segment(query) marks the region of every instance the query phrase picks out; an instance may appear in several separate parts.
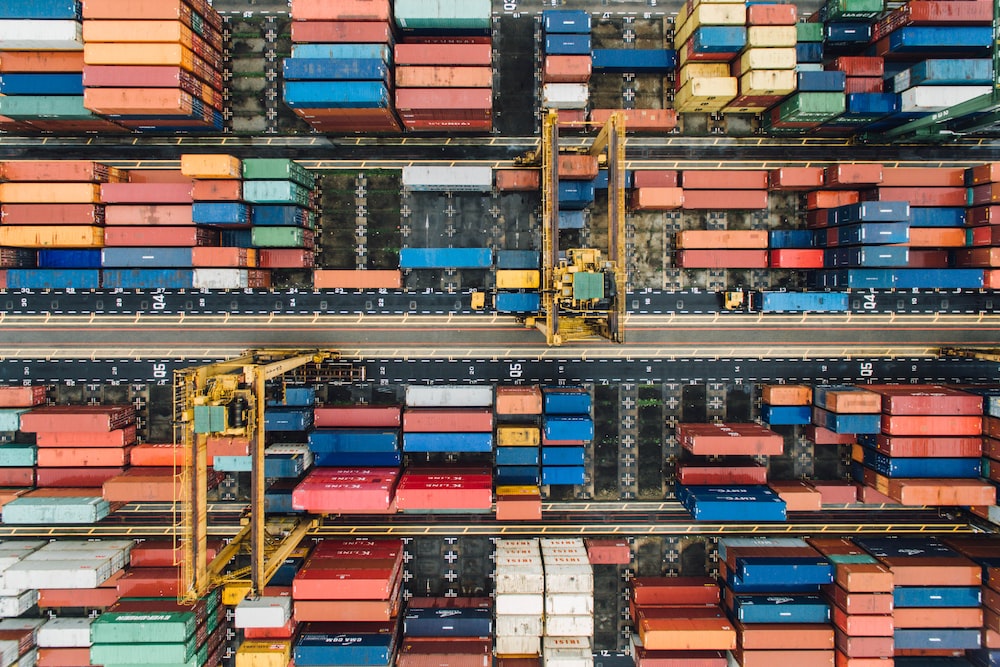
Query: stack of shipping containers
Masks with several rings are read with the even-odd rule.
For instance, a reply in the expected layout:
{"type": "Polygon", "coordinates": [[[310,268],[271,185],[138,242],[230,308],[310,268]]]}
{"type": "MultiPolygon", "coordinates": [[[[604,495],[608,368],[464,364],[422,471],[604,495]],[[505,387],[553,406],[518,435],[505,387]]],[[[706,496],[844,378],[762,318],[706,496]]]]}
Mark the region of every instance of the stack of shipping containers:
{"type": "Polygon", "coordinates": [[[561,110],[560,118],[583,120],[582,115],[588,104],[589,96],[589,83],[592,71],[591,17],[587,12],[564,10],[545,10],[542,17],[542,25],[544,36],[544,50],[542,68],[542,107],[561,110]]]}
{"type": "Polygon", "coordinates": [[[795,57],[797,9],[793,4],[748,5],[747,12],[746,47],[732,66],[732,74],[739,77],[739,95],[724,108],[723,112],[748,113],[761,113],[794,91],[796,86],[795,57]]]}
{"type": "MultiPolygon", "coordinates": [[[[720,111],[738,96],[739,80],[731,71],[730,66],[747,44],[747,31],[746,27],[747,9],[743,3],[706,3],[698,5],[685,5],[677,15],[674,45],[677,52],[680,71],[677,77],[674,98],[674,108],[681,113],[720,111]]],[[[741,59],[737,67],[739,71],[752,69],[741,59]]]]}
{"type": "Polygon", "coordinates": [[[589,391],[583,387],[543,387],[542,456],[541,485],[583,485],[586,480],[586,456],[594,436],[594,426],[592,414],[592,400],[589,391]]]}

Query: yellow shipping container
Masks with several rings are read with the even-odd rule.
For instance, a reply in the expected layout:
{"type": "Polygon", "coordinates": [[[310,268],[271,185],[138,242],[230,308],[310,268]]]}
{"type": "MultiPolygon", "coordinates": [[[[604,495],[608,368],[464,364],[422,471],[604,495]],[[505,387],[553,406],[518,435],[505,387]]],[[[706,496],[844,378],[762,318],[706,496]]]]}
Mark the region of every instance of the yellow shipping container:
{"type": "Polygon", "coordinates": [[[496,270],[496,287],[499,289],[537,289],[540,284],[539,270],[496,270]]]}
{"type": "Polygon", "coordinates": [[[140,65],[180,67],[188,71],[194,71],[194,55],[191,50],[179,44],[158,43],[88,43],[84,47],[84,64],[89,65],[140,65]]]}
{"type": "Polygon", "coordinates": [[[703,25],[736,25],[741,26],[746,23],[746,4],[728,2],[716,4],[699,4],[689,10],[686,4],[682,4],[674,25],[680,26],[675,32],[674,45],[679,45],[686,41],[686,37],[682,39],[680,35],[684,34],[688,36],[696,29],[703,25]]]}
{"type": "Polygon", "coordinates": [[[524,425],[508,425],[504,426],[498,426],[496,437],[498,447],[517,446],[538,446],[540,443],[540,432],[537,427],[524,425]]]}
{"type": "Polygon", "coordinates": [[[711,63],[689,62],[679,69],[678,80],[680,87],[692,78],[713,77],[730,77],[730,66],[726,63],[711,63]]]}
{"type": "Polygon", "coordinates": [[[230,155],[214,154],[201,155],[191,154],[183,154],[181,158],[181,173],[186,176],[198,179],[238,179],[242,177],[242,164],[240,159],[230,155]]]}
{"type": "Polygon", "coordinates": [[[797,83],[796,70],[753,70],[743,75],[740,79],[740,94],[757,96],[770,95],[786,95],[795,91],[797,83]]]}
{"type": "Polygon", "coordinates": [[[265,640],[244,640],[237,651],[235,661],[236,667],[287,667],[291,657],[291,640],[277,639],[269,639],[265,640]]]}
{"type": "Polygon", "coordinates": [[[747,32],[747,43],[750,48],[763,47],[795,47],[797,40],[797,30],[795,26],[749,26],[747,32]]]}
{"type": "Polygon", "coordinates": [[[80,225],[0,225],[0,246],[27,248],[98,248],[104,245],[103,227],[80,225]]]}
{"type": "Polygon", "coordinates": [[[796,65],[796,50],[792,48],[753,48],[745,51],[740,58],[740,71],[744,73],[754,70],[767,70],[794,69],[796,65]]]}
{"type": "Polygon", "coordinates": [[[707,112],[720,110],[736,97],[738,92],[738,80],[734,77],[708,77],[706,78],[694,78],[688,81],[676,94],[674,100],[674,108],[680,112],[707,112]]]}
{"type": "Polygon", "coordinates": [[[720,110],[724,113],[743,114],[757,114],[765,112],[770,107],[766,106],[741,106],[727,105],[720,110]]]}
{"type": "Polygon", "coordinates": [[[538,497],[540,493],[539,487],[527,485],[501,485],[496,487],[496,496],[519,496],[538,497]]]}
{"type": "Polygon", "coordinates": [[[88,43],[178,43],[191,48],[193,32],[179,21],[157,20],[140,21],[120,20],[88,20],[83,22],[83,39],[88,43]]]}
{"type": "Polygon", "coordinates": [[[0,184],[0,203],[50,204],[55,203],[100,203],[100,188],[99,184],[87,183],[63,182],[59,183],[37,182],[10,182],[0,184]]]}

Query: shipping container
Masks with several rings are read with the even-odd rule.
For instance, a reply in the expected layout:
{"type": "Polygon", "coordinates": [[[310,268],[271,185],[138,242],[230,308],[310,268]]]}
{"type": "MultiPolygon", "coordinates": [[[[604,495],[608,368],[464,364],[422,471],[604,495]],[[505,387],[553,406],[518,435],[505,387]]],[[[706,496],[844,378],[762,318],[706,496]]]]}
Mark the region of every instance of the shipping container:
{"type": "Polygon", "coordinates": [[[491,24],[491,5],[489,0],[440,0],[431,4],[418,0],[395,0],[393,7],[396,24],[405,30],[465,30],[484,31],[489,29],[491,24]]]}
{"type": "Polygon", "coordinates": [[[487,248],[402,248],[400,252],[400,269],[457,268],[489,268],[492,264],[492,251],[487,248]]]}
{"type": "Polygon", "coordinates": [[[605,72],[658,73],[665,74],[673,70],[676,66],[677,59],[674,51],[667,49],[595,49],[590,53],[593,70],[605,72]]]}

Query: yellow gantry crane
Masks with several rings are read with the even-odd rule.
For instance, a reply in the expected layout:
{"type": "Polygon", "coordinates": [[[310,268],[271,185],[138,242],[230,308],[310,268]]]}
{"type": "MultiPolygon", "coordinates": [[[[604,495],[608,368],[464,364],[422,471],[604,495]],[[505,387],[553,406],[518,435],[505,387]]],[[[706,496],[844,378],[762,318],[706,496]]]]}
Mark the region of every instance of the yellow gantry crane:
{"type": "Polygon", "coordinates": [[[216,586],[223,585],[227,604],[235,604],[247,594],[258,595],[276,571],[313,526],[314,520],[307,518],[267,520],[264,509],[264,412],[267,383],[294,372],[299,380],[318,382],[350,382],[363,380],[363,370],[340,362],[337,352],[319,350],[251,350],[232,360],[177,370],[174,374],[174,436],[183,453],[175,463],[174,531],[176,551],[181,556],[178,600],[190,604],[216,586]],[[240,531],[222,551],[209,561],[207,541],[209,531],[207,442],[210,434],[248,438],[251,452],[251,494],[249,508],[240,531]],[[228,566],[236,556],[249,551],[251,566],[227,572],[228,566]]]}
{"type": "Polygon", "coordinates": [[[541,169],[542,209],[542,253],[541,311],[537,317],[528,320],[545,334],[547,345],[558,346],[565,342],[599,336],[618,343],[625,342],[624,324],[627,282],[625,247],[625,134],[624,114],[613,113],[600,130],[587,152],[594,157],[605,155],[608,172],[608,248],[606,258],[600,250],[589,248],[567,249],[565,259],[560,259],[558,228],[559,194],[559,135],[558,112],[550,109],[543,120],[541,149],[526,156],[523,163],[539,165],[541,169]]]}

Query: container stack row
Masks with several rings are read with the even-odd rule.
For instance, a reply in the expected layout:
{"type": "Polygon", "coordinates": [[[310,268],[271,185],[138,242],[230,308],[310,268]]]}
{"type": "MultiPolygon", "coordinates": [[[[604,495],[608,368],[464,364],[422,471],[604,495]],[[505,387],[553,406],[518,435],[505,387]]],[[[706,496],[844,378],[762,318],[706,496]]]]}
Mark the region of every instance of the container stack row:
{"type": "Polygon", "coordinates": [[[541,462],[541,433],[539,421],[542,410],[542,394],[539,386],[497,386],[496,391],[495,410],[497,419],[495,439],[496,445],[494,476],[497,496],[497,518],[502,520],[524,518],[540,518],[540,497],[535,501],[541,481],[539,469],[541,462]],[[527,504],[529,495],[532,499],[530,505],[514,504],[520,500],[527,504]],[[523,508],[525,515],[521,515],[517,508],[523,508]]]}
{"type": "Polygon", "coordinates": [[[545,576],[543,656],[542,664],[546,667],[555,667],[566,664],[584,665],[591,661],[594,630],[594,574],[582,537],[561,539],[540,539],[540,545],[545,576]]]}
{"type": "Polygon", "coordinates": [[[797,7],[793,4],[763,5],[748,4],[746,15],[746,46],[731,66],[732,74],[738,78],[738,96],[721,110],[730,113],[762,113],[796,90],[796,53],[797,31],[795,27],[797,19],[797,7]]]}
{"type": "Polygon", "coordinates": [[[984,272],[984,287],[995,289],[1000,287],[1000,229],[996,226],[1000,218],[1000,207],[995,206],[1000,199],[1000,166],[993,163],[965,170],[964,183],[967,187],[967,202],[969,206],[965,213],[966,235],[965,247],[956,251],[955,266],[982,268],[984,272]]]}
{"type": "Polygon", "coordinates": [[[401,645],[396,660],[397,667],[418,667],[432,661],[442,664],[490,664],[493,652],[493,605],[489,598],[456,597],[420,598],[408,599],[406,613],[403,619],[401,645]]]}
{"type": "Polygon", "coordinates": [[[329,3],[312,0],[295,0],[291,5],[293,47],[291,55],[283,64],[285,103],[315,130],[324,133],[376,132],[398,132],[401,128],[393,103],[392,51],[395,38],[390,1],[329,3]]]}
{"type": "Polygon", "coordinates": [[[78,0],[53,0],[44,2],[6,2],[0,9],[0,130],[20,132],[79,132],[88,131],[121,132],[121,127],[100,117],[85,107],[83,81],[84,63],[81,9],[78,0]]]}
{"type": "Polygon", "coordinates": [[[543,409],[542,428],[541,485],[583,485],[586,480],[586,457],[594,437],[593,407],[590,392],[583,387],[561,386],[542,387],[543,409]]]}
{"type": "Polygon", "coordinates": [[[680,67],[676,80],[673,106],[680,113],[718,113],[738,96],[742,64],[737,63],[735,75],[730,65],[747,45],[747,8],[743,2],[689,4],[681,8],[675,22],[674,44],[680,67]]]}
{"type": "Polygon", "coordinates": [[[496,257],[496,271],[495,282],[497,290],[494,306],[498,312],[537,312],[542,304],[538,291],[541,286],[540,252],[531,250],[498,250],[496,257]]]}
{"type": "Polygon", "coordinates": [[[542,13],[543,44],[542,83],[542,104],[544,108],[564,110],[559,119],[572,120],[583,120],[583,114],[589,102],[589,83],[593,69],[591,34],[591,18],[588,12],[573,10],[547,10],[542,13]]]}
{"type": "Polygon", "coordinates": [[[494,585],[495,625],[494,654],[499,659],[521,656],[532,656],[536,661],[542,652],[542,640],[544,629],[545,572],[538,538],[526,539],[504,539],[496,541],[494,553],[494,585]]]}
{"type": "Polygon", "coordinates": [[[121,4],[112,0],[86,0],[83,4],[84,73],[84,107],[130,130],[171,133],[181,131],[222,132],[225,97],[222,18],[207,0],[175,0],[165,3],[149,0],[133,4],[129,13],[123,13],[121,4]]]}

